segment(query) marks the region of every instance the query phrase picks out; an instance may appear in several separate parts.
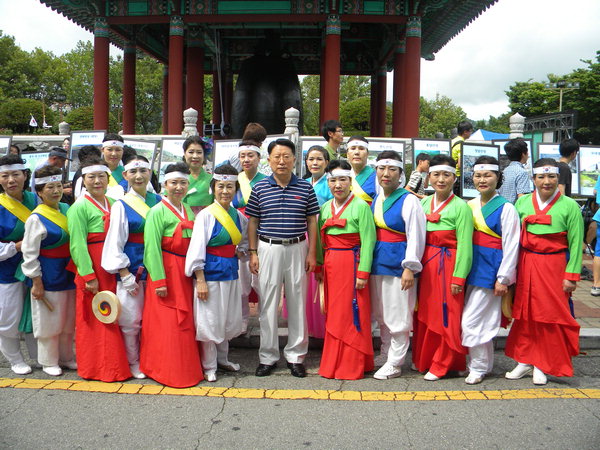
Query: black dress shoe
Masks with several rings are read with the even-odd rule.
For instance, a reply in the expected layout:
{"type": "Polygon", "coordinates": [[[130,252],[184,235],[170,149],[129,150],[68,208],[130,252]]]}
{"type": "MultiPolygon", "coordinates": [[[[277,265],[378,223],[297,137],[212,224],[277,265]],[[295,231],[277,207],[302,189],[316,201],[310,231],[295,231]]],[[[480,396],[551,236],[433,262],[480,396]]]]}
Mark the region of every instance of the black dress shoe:
{"type": "Polygon", "coordinates": [[[260,377],[262,377],[269,376],[276,366],[276,364],[271,365],[263,364],[259,364],[255,372],[255,376],[260,377]]]}
{"type": "Polygon", "coordinates": [[[288,361],[287,366],[290,370],[290,371],[293,376],[303,378],[301,377],[306,377],[306,370],[303,364],[304,363],[289,363],[288,361]]]}

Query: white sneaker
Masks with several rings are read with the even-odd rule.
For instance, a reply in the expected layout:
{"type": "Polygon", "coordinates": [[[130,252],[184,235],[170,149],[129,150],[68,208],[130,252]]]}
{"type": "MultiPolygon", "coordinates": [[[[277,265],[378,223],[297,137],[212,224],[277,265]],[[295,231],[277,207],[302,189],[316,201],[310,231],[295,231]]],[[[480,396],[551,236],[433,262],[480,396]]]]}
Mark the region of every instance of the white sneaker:
{"type": "Polygon", "coordinates": [[[414,371],[419,371],[414,363],[415,362],[411,363],[411,370],[414,371]]]}
{"type": "Polygon", "coordinates": [[[19,375],[23,375],[28,374],[32,372],[32,368],[27,364],[25,362],[21,362],[10,366],[12,371],[16,374],[19,375]]]}
{"type": "Polygon", "coordinates": [[[233,372],[238,372],[240,369],[240,365],[229,361],[224,361],[226,362],[218,362],[217,366],[221,369],[226,371],[233,372]]]}
{"type": "Polygon", "coordinates": [[[217,380],[216,371],[205,371],[205,373],[204,373],[206,381],[210,382],[214,382],[217,380]]]}
{"type": "Polygon", "coordinates": [[[427,381],[437,381],[441,378],[428,371],[424,376],[424,379],[427,381]]]}
{"type": "Polygon", "coordinates": [[[140,364],[132,364],[134,365],[130,365],[130,370],[132,374],[133,377],[137,379],[145,379],[147,376],[140,370],[139,365],[140,364]]]}
{"type": "Polygon", "coordinates": [[[63,374],[63,372],[61,368],[57,365],[55,366],[43,366],[42,371],[43,369],[43,372],[51,376],[59,376],[63,374]]]}
{"type": "Polygon", "coordinates": [[[384,380],[393,378],[400,377],[402,372],[400,366],[394,366],[387,362],[372,376],[376,379],[380,380],[384,380]]]}
{"type": "Polygon", "coordinates": [[[533,384],[538,385],[543,385],[547,384],[547,377],[541,370],[534,366],[533,371],[533,384]]]}
{"type": "Polygon", "coordinates": [[[515,380],[523,378],[525,375],[529,374],[532,370],[532,366],[527,364],[518,363],[518,365],[510,372],[506,372],[505,377],[507,379],[515,380]]]}
{"type": "Polygon", "coordinates": [[[484,378],[484,375],[478,374],[479,373],[470,372],[468,376],[465,379],[465,383],[471,385],[473,385],[478,384],[482,382],[484,378]]]}
{"type": "Polygon", "coordinates": [[[386,365],[387,359],[387,352],[385,353],[381,353],[374,358],[374,364],[376,367],[380,367],[384,366],[385,363],[386,365]]]}
{"type": "Polygon", "coordinates": [[[71,370],[77,370],[78,367],[75,359],[65,362],[60,362],[59,365],[64,368],[71,370]]]}

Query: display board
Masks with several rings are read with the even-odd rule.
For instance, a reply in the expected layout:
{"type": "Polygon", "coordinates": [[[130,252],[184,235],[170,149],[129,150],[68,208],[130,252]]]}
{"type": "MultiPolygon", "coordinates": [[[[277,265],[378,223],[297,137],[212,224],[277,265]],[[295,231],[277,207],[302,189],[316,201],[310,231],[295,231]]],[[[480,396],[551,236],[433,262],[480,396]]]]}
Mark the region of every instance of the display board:
{"type": "Polygon", "coordinates": [[[12,136],[4,136],[0,137],[0,156],[4,156],[8,154],[11,144],[12,140],[12,136]]]}
{"type": "MultiPolygon", "coordinates": [[[[560,143],[538,143],[537,154],[537,159],[546,158],[550,158],[559,161],[561,157],[559,150],[560,143]]],[[[571,195],[580,194],[579,181],[579,159],[577,156],[569,165],[572,174],[571,189],[571,195]]]]}
{"type": "Polygon", "coordinates": [[[413,170],[416,166],[415,162],[417,156],[422,153],[427,153],[432,157],[437,155],[442,154],[450,155],[451,151],[451,140],[447,139],[430,139],[412,138],[412,144],[413,154],[412,152],[413,170]]]}
{"type": "Polygon", "coordinates": [[[477,196],[478,192],[475,188],[473,181],[473,167],[476,160],[482,156],[491,156],[497,159],[499,158],[499,146],[491,144],[480,144],[464,142],[461,149],[461,180],[462,198],[473,198],[477,196]]]}
{"type": "Polygon", "coordinates": [[[69,163],[69,180],[72,180],[75,173],[79,167],[79,160],[78,156],[80,148],[86,145],[94,145],[101,149],[103,139],[105,134],[105,130],[94,130],[92,131],[75,131],[71,133],[71,144],[69,152],[69,157],[71,160],[69,163]]]}
{"type": "Polygon", "coordinates": [[[579,152],[579,177],[580,195],[587,196],[594,196],[594,190],[600,175],[600,146],[582,145],[579,152]]]}
{"type": "Polygon", "coordinates": [[[138,140],[124,139],[124,144],[134,149],[138,155],[144,156],[150,163],[152,168],[154,168],[155,161],[158,153],[157,148],[157,141],[146,141],[138,140]]]}
{"type": "Polygon", "coordinates": [[[158,158],[158,164],[157,164],[159,180],[162,184],[164,176],[164,171],[168,165],[183,161],[183,157],[184,153],[183,146],[185,139],[173,138],[164,138],[161,142],[161,147],[158,158]]]}

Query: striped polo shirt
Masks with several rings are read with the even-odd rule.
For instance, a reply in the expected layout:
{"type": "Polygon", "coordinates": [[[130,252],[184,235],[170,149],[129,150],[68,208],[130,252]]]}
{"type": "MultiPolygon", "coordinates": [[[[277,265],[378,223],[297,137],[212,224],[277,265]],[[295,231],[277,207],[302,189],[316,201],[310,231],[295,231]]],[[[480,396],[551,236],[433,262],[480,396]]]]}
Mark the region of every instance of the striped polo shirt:
{"type": "Polygon", "coordinates": [[[319,214],[319,205],[313,187],[306,181],[292,174],[288,185],[284,187],[279,186],[272,175],[261,180],[254,185],[246,209],[246,215],[260,219],[257,234],[271,238],[287,239],[302,236],[307,230],[306,217],[319,214]]]}

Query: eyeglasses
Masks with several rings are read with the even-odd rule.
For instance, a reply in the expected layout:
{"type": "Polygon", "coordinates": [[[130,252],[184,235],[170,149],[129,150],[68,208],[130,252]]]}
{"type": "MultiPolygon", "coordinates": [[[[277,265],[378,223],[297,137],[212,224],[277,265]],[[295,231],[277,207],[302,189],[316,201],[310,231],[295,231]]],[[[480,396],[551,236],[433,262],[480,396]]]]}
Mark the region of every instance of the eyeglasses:
{"type": "Polygon", "coordinates": [[[285,161],[289,161],[293,159],[294,157],[293,155],[285,154],[281,155],[269,156],[271,157],[269,158],[277,162],[281,160],[282,159],[285,161]]]}

